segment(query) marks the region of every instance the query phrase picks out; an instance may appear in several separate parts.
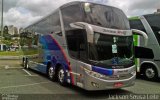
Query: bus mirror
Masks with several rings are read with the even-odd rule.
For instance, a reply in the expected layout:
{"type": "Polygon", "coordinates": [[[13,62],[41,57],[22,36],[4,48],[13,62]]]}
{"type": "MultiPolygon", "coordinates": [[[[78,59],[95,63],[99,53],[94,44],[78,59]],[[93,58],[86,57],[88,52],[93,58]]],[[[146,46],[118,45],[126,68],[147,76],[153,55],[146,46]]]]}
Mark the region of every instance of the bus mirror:
{"type": "Polygon", "coordinates": [[[135,35],[139,35],[143,36],[144,40],[144,46],[146,47],[148,43],[148,37],[146,33],[142,31],[136,29],[132,29],[133,34],[135,35]]]}
{"type": "Polygon", "coordinates": [[[84,26],[78,23],[72,23],[71,22],[70,27],[80,29],[85,29],[83,28],[84,26]]]}
{"type": "Polygon", "coordinates": [[[88,42],[91,43],[93,43],[94,38],[93,40],[94,36],[94,32],[92,26],[86,23],[82,22],[74,22],[76,23],[72,23],[69,25],[73,28],[82,29],[86,29],[88,42]]]}
{"type": "Polygon", "coordinates": [[[91,26],[88,24],[86,24],[85,29],[86,27],[88,41],[89,43],[93,43],[94,39],[94,34],[92,26],[91,26]]]}
{"type": "Polygon", "coordinates": [[[152,49],[143,47],[139,47],[135,46],[135,58],[139,58],[152,59],[154,58],[154,55],[152,49]]]}

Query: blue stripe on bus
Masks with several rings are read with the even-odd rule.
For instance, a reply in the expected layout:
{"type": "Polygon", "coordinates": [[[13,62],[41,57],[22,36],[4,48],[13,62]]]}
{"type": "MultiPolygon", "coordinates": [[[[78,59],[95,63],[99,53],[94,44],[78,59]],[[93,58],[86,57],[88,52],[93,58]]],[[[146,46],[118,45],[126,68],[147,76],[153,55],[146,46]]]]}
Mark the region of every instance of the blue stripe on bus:
{"type": "Polygon", "coordinates": [[[114,74],[112,73],[115,72],[111,69],[101,68],[96,66],[92,66],[92,71],[96,72],[101,74],[110,76],[114,74]]]}
{"type": "MultiPolygon", "coordinates": [[[[46,58],[43,59],[45,64],[46,62],[47,64],[48,60],[47,58],[52,58],[50,59],[52,64],[53,64],[53,67],[55,67],[55,65],[59,63],[62,64],[62,67],[63,65],[65,70],[69,70],[70,73],[72,70],[69,64],[69,63],[68,59],[67,59],[62,47],[58,44],[58,42],[54,39],[52,35],[46,35],[41,37],[43,43],[41,44],[45,45],[45,46],[43,50],[44,50],[44,54],[46,58]],[[46,49],[50,52],[46,52],[44,49],[46,49]],[[47,57],[47,56],[51,56],[52,57],[47,57]]],[[[72,73],[70,78],[73,85],[74,85],[74,79],[72,73]]]]}

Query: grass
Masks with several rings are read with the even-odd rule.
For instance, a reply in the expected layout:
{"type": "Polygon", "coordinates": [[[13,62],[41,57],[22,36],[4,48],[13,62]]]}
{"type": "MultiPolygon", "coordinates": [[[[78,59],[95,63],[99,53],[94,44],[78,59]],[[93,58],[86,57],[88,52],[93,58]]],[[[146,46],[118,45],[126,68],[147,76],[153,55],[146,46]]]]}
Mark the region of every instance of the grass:
{"type": "Polygon", "coordinates": [[[28,55],[33,55],[38,53],[37,50],[27,50],[23,51],[0,51],[0,56],[15,56],[28,55]]]}
{"type": "Polygon", "coordinates": [[[24,55],[31,55],[38,54],[38,50],[35,50],[31,49],[29,50],[25,50],[21,53],[24,55]]]}
{"type": "Polygon", "coordinates": [[[19,56],[23,54],[19,51],[1,51],[0,54],[0,56],[19,56]]]}

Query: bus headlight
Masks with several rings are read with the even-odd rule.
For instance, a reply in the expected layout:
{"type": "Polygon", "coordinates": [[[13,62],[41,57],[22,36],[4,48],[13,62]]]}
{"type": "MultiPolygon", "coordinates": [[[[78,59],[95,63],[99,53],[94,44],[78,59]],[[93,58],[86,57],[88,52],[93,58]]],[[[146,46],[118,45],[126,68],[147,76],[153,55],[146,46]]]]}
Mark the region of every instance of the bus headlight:
{"type": "Polygon", "coordinates": [[[85,69],[85,72],[90,75],[94,77],[101,78],[107,77],[104,75],[100,74],[96,72],[95,72],[85,69]]]}
{"type": "Polygon", "coordinates": [[[136,71],[134,69],[131,73],[131,75],[135,75],[136,71]]]}

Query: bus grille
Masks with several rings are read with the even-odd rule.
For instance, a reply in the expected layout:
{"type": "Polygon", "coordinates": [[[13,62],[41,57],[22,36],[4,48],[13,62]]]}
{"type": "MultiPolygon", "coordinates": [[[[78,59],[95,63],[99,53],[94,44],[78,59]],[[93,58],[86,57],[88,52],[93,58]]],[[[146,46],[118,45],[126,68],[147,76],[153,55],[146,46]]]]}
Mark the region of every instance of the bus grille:
{"type": "Polygon", "coordinates": [[[102,79],[107,80],[119,80],[128,79],[132,77],[134,75],[130,74],[123,74],[121,75],[117,75],[109,76],[101,77],[102,79]]]}

